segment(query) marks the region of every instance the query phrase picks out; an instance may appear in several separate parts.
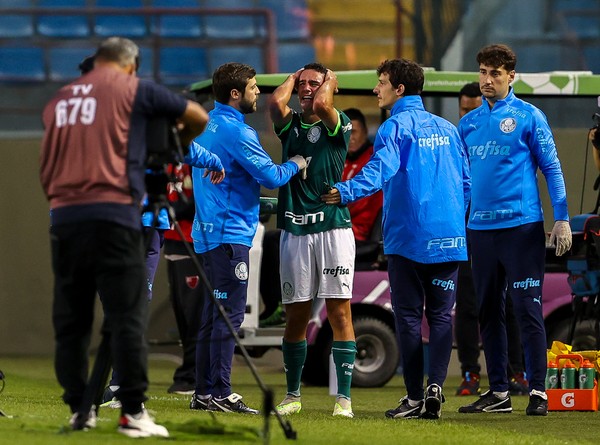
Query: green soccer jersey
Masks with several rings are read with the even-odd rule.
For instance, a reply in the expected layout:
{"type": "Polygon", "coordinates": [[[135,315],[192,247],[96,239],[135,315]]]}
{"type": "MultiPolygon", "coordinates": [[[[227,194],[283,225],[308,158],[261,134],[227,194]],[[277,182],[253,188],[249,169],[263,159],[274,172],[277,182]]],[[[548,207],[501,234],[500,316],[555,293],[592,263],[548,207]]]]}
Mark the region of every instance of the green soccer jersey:
{"type": "Polygon", "coordinates": [[[294,111],[290,123],[277,133],[281,141],[284,161],[295,155],[302,155],[307,161],[307,177],[304,181],[301,174],[295,175],[288,183],[279,188],[277,226],[295,235],[304,235],[323,232],[336,228],[352,228],[349,210],[345,205],[327,205],[321,201],[320,196],[334,184],[341,181],[351,130],[351,120],[340,111],[337,128],[329,131],[322,121],[311,124],[302,123],[300,114],[294,111]]]}

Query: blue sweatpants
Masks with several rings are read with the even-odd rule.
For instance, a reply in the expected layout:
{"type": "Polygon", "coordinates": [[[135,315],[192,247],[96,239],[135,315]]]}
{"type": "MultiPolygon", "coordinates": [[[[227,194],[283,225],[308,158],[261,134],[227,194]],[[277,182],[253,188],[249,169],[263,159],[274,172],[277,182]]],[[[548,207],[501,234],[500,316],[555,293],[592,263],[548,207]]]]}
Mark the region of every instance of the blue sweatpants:
{"type": "MultiPolygon", "coordinates": [[[[218,398],[228,397],[232,392],[230,379],[232,362],[235,346],[235,341],[226,323],[212,299],[207,297],[203,301],[202,316],[196,352],[196,395],[206,395],[210,394],[218,398]]],[[[201,255],[209,282],[214,290],[214,296],[223,307],[228,315],[229,320],[237,333],[243,321],[246,307],[249,257],[249,247],[237,244],[224,244],[201,255]]]]}
{"type": "Polygon", "coordinates": [[[390,280],[392,305],[395,316],[396,332],[403,366],[404,380],[408,396],[412,400],[422,400],[424,396],[423,379],[424,370],[423,357],[423,347],[421,327],[424,308],[426,318],[430,327],[428,385],[437,384],[442,388],[446,378],[452,347],[452,319],[451,312],[455,302],[458,271],[458,262],[450,262],[430,264],[418,263],[398,255],[388,255],[388,272],[390,280]]]}
{"type": "Polygon", "coordinates": [[[525,358],[525,366],[530,390],[545,391],[546,357],[546,336],[542,308],[542,290],[545,262],[545,237],[543,223],[537,222],[506,229],[490,230],[471,230],[472,263],[473,277],[480,308],[480,326],[490,387],[492,391],[508,391],[507,362],[508,358],[505,313],[506,290],[509,289],[520,331],[525,358]]]}

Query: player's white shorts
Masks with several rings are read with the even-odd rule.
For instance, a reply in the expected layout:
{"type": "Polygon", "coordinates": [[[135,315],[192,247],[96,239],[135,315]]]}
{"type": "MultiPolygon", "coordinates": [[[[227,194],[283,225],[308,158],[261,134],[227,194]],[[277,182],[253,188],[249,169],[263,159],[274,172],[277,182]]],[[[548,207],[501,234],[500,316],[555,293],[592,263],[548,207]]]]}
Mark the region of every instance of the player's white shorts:
{"type": "Polygon", "coordinates": [[[321,298],[337,298],[350,299],[352,296],[355,254],[355,239],[351,228],[339,228],[324,232],[300,236],[294,235],[286,231],[282,231],[280,247],[280,272],[283,304],[287,304],[312,300],[315,296],[321,298]]]}

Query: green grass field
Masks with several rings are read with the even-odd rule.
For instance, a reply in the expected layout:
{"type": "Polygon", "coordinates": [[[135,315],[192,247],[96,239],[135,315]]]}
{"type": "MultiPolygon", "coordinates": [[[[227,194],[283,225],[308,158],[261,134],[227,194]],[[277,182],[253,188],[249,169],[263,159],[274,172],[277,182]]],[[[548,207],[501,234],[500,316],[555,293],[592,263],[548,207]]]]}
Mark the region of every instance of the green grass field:
{"type": "MultiPolygon", "coordinates": [[[[513,414],[457,414],[457,407],[474,399],[453,396],[459,377],[450,377],[446,384],[446,402],[443,406],[442,418],[438,421],[416,420],[390,420],[384,418],[384,411],[396,405],[399,398],[405,394],[401,378],[396,376],[389,384],[382,388],[352,390],[355,419],[335,418],[331,416],[334,400],[323,387],[303,387],[303,412],[289,418],[292,427],[297,433],[297,441],[286,440],[276,418],[271,416],[269,443],[276,444],[293,443],[314,445],[361,444],[371,445],[388,444],[596,444],[600,435],[600,414],[596,412],[551,412],[546,418],[530,418],[524,412],[528,397],[513,397],[513,414]]],[[[118,410],[101,409],[97,430],[86,432],[72,432],[68,427],[69,411],[60,398],[61,390],[56,381],[51,359],[0,358],[0,368],[5,374],[6,387],[0,395],[0,409],[10,417],[0,417],[0,444],[34,444],[38,445],[79,444],[84,445],[122,443],[133,440],[116,433],[118,410]]],[[[152,359],[150,363],[150,387],[147,407],[155,416],[158,422],[168,427],[171,434],[169,439],[142,439],[146,444],[172,442],[191,444],[260,444],[266,442],[261,435],[264,424],[264,417],[220,413],[214,416],[205,412],[193,412],[188,409],[189,397],[166,394],[175,365],[171,361],[152,359]]],[[[233,373],[234,390],[244,396],[244,400],[252,407],[261,407],[262,396],[249,370],[238,360],[233,373]]],[[[271,366],[258,368],[261,378],[275,391],[275,403],[285,394],[284,377],[280,369],[271,366]]]]}

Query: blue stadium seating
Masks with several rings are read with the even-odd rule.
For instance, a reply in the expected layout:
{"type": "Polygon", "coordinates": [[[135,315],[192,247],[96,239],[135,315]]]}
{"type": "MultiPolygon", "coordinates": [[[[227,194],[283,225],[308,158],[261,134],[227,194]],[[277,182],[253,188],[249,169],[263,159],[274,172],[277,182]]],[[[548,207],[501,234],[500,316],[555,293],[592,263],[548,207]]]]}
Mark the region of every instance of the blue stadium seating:
{"type": "MultiPolygon", "coordinates": [[[[259,16],[239,15],[207,15],[204,19],[204,24],[206,36],[213,39],[248,39],[265,36],[266,34],[266,22],[264,18],[259,16]]],[[[221,0],[218,2],[213,2],[205,3],[205,6],[210,7],[226,9],[250,9],[254,8],[254,0],[221,0]]]]}
{"type": "Polygon", "coordinates": [[[0,81],[44,81],[46,76],[45,72],[43,50],[37,47],[0,47],[0,81]]]}
{"type": "Polygon", "coordinates": [[[248,47],[232,46],[230,47],[211,47],[209,57],[209,67],[211,73],[222,64],[229,62],[238,62],[250,65],[255,69],[257,73],[265,73],[265,65],[262,50],[257,47],[248,47]]]}
{"type": "Polygon", "coordinates": [[[152,48],[140,46],[140,65],[137,73],[138,77],[143,78],[154,79],[153,67],[154,59],[154,54],[152,48]]]}
{"type": "Polygon", "coordinates": [[[306,64],[316,61],[316,57],[315,50],[312,44],[304,43],[280,43],[277,45],[278,67],[278,72],[293,73],[306,64]]]}
{"type": "Polygon", "coordinates": [[[267,8],[273,11],[276,17],[277,40],[309,39],[310,35],[308,16],[308,8],[306,0],[258,0],[255,6],[267,8]]]}
{"type": "MultiPolygon", "coordinates": [[[[58,15],[53,14],[49,15],[41,15],[38,21],[37,28],[39,35],[56,38],[83,38],[87,37],[91,34],[88,19],[85,15],[58,15]]],[[[42,8],[46,8],[50,10],[56,8],[66,8],[80,10],[86,6],[86,0],[40,0],[37,5],[42,8]]]]}
{"type": "Polygon", "coordinates": [[[48,79],[52,81],[65,82],[73,79],[79,76],[80,72],[78,68],[79,63],[87,56],[94,54],[95,48],[91,47],[85,48],[56,47],[48,49],[49,71],[48,79]]]}
{"type": "Polygon", "coordinates": [[[206,53],[203,48],[191,47],[162,47],[159,52],[159,66],[158,81],[167,85],[186,85],[209,77],[209,71],[206,62],[206,53]]]}
{"type": "Polygon", "coordinates": [[[0,0],[0,38],[12,38],[29,37],[33,35],[34,31],[33,21],[31,15],[19,15],[15,14],[7,15],[1,13],[2,8],[29,8],[33,6],[31,0],[0,0]]]}
{"type": "Polygon", "coordinates": [[[103,37],[108,37],[116,35],[129,38],[144,37],[147,35],[147,31],[146,20],[144,16],[133,13],[127,14],[127,9],[132,8],[141,8],[143,5],[141,0],[96,0],[96,7],[117,8],[124,8],[123,15],[97,15],[94,30],[97,35],[103,37]]]}
{"type": "MultiPolygon", "coordinates": [[[[151,30],[153,34],[166,38],[193,38],[202,36],[202,20],[200,15],[185,15],[166,14],[153,17],[151,30]]],[[[152,0],[152,6],[160,8],[186,8],[199,7],[199,0],[152,0]]]]}
{"type": "Polygon", "coordinates": [[[591,70],[595,74],[600,74],[600,43],[597,41],[595,45],[588,45],[584,47],[584,55],[586,63],[586,67],[584,68],[591,70]]]}

